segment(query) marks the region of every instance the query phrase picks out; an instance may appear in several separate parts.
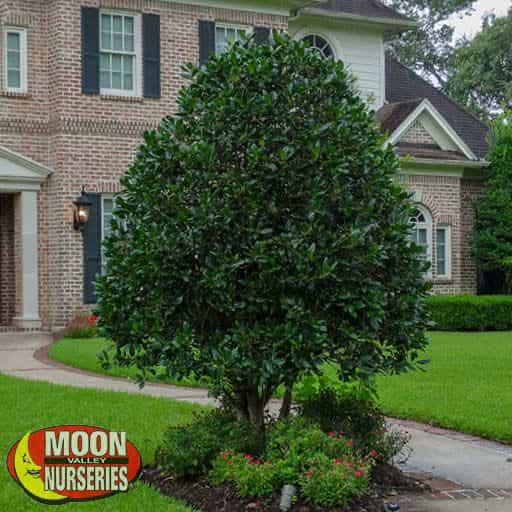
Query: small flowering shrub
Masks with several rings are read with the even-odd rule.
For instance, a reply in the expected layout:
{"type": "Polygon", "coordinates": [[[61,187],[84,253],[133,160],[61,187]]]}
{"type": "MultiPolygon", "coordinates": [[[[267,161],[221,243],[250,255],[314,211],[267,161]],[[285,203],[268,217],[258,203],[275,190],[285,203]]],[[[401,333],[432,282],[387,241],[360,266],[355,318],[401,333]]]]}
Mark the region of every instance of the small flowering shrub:
{"type": "Polygon", "coordinates": [[[270,494],[276,489],[277,483],[277,476],[274,465],[270,461],[262,462],[262,460],[249,454],[238,455],[233,452],[227,451],[223,451],[215,461],[212,469],[210,473],[210,482],[215,485],[219,485],[223,483],[231,481],[235,483],[239,495],[243,497],[256,497],[270,494]]]}
{"type": "Polygon", "coordinates": [[[340,458],[333,460],[321,454],[311,465],[311,468],[302,475],[299,482],[303,496],[310,501],[323,506],[341,506],[345,504],[355,497],[361,495],[369,485],[371,463],[368,461],[355,464],[351,461],[347,461],[340,458]]]}
{"type": "Polygon", "coordinates": [[[83,314],[74,317],[70,322],[64,332],[65,337],[78,339],[83,338],[92,338],[98,336],[98,316],[91,314],[87,315],[83,314]]]}
{"type": "Polygon", "coordinates": [[[197,415],[195,419],[191,424],[174,426],[170,427],[164,435],[164,440],[156,454],[156,459],[159,465],[167,472],[175,476],[183,478],[192,478],[207,474],[217,456],[221,451],[230,449],[239,452],[248,452],[257,453],[263,449],[263,440],[253,425],[246,421],[238,421],[235,415],[220,409],[197,415]]]}
{"type": "Polygon", "coordinates": [[[269,433],[266,452],[260,457],[228,450],[222,452],[215,460],[209,476],[210,482],[215,485],[233,481],[240,496],[260,497],[279,491],[284,484],[292,484],[300,487],[304,496],[312,502],[323,505],[344,505],[352,498],[359,495],[366,489],[377,452],[373,450],[363,456],[355,452],[353,441],[338,432],[323,433],[316,425],[298,417],[288,421],[280,421],[273,425],[269,433]]]}
{"type": "Polygon", "coordinates": [[[312,396],[304,400],[302,404],[302,412],[303,416],[318,424],[323,431],[328,432],[334,430],[342,432],[344,436],[353,440],[355,449],[360,453],[365,454],[371,449],[377,453],[376,459],[380,462],[389,462],[401,452],[409,441],[408,436],[400,432],[393,432],[388,430],[385,419],[372,399],[367,396],[360,396],[353,392],[349,393],[340,391],[332,387],[326,387],[321,389],[312,396]]]}

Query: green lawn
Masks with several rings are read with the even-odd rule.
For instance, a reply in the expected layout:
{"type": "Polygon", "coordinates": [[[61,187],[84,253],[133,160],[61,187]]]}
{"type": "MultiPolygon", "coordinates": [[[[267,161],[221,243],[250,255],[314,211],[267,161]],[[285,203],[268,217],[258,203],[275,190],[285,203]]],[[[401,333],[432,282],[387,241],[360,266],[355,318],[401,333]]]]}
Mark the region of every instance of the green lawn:
{"type": "MultiPolygon", "coordinates": [[[[431,334],[432,342],[424,358],[432,359],[425,372],[416,372],[395,377],[379,378],[378,385],[381,407],[386,414],[394,416],[419,420],[494,439],[512,442],[512,422],[510,413],[512,404],[512,332],[472,333],[446,333],[436,332],[431,334]]],[[[53,345],[50,351],[51,357],[70,365],[93,371],[105,373],[96,360],[96,354],[109,344],[104,340],[76,340],[64,339],[53,345]]],[[[107,373],[118,376],[133,376],[136,372],[115,367],[107,373]]],[[[195,385],[194,381],[187,381],[186,385],[195,385]]]]}
{"type": "Polygon", "coordinates": [[[432,359],[425,372],[415,372],[404,375],[379,379],[378,387],[382,409],[387,414],[404,418],[410,418],[497,440],[512,442],[512,332],[462,333],[435,332],[431,334],[432,342],[427,352],[427,358],[432,359]]]}
{"type": "MultiPolygon", "coordinates": [[[[10,447],[27,432],[59,424],[89,424],[126,432],[129,438],[140,450],[144,464],[152,461],[154,452],[164,430],[168,424],[189,421],[196,406],[160,398],[76,388],[26,380],[0,375],[0,390],[2,413],[0,417],[0,452],[5,460],[10,447]]],[[[150,510],[169,512],[192,512],[189,508],[164,497],[149,487],[137,482],[135,490],[98,501],[66,504],[56,507],[60,511],[136,512],[150,510]]],[[[47,511],[50,507],[38,503],[27,496],[8,474],[6,467],[2,462],[0,472],[0,509],[12,512],[47,511]]]]}
{"type": "MultiPolygon", "coordinates": [[[[103,369],[97,357],[99,353],[106,349],[111,348],[113,344],[101,338],[79,339],[64,338],[50,346],[49,354],[50,358],[76,368],[117,377],[135,378],[138,372],[136,368],[124,368],[113,366],[107,370],[103,369]]],[[[192,379],[185,379],[179,382],[166,377],[162,378],[155,377],[148,377],[148,381],[153,381],[161,383],[176,384],[193,387],[199,387],[198,383],[192,379]]]]}

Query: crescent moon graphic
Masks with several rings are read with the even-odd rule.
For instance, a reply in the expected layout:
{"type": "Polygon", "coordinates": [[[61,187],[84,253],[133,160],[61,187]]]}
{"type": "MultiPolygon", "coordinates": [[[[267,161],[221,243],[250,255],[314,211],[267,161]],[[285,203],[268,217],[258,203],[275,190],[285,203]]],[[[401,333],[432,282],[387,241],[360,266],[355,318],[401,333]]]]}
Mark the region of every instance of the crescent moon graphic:
{"type": "Polygon", "coordinates": [[[68,499],[67,497],[54,492],[45,490],[44,486],[44,482],[41,476],[42,467],[35,464],[31,457],[28,444],[31,433],[27,432],[19,442],[14,455],[14,466],[17,477],[23,488],[29,493],[36,498],[45,501],[63,501],[68,499]]]}

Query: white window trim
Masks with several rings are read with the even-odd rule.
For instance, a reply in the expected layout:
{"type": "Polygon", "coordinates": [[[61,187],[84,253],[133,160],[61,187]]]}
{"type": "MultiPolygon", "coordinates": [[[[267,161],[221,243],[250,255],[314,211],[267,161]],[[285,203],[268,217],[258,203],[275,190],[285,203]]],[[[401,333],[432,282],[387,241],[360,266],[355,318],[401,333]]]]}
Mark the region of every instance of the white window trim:
{"type": "Polygon", "coordinates": [[[3,40],[4,48],[3,56],[4,62],[3,61],[4,73],[4,88],[6,92],[23,93],[28,93],[28,69],[27,60],[28,62],[27,53],[27,28],[8,26],[4,28],[4,36],[3,40]],[[17,88],[8,86],[8,76],[7,45],[7,37],[9,33],[16,33],[20,35],[20,87],[17,88]]]}
{"type": "MultiPolygon", "coordinates": [[[[123,11],[106,9],[100,9],[100,18],[99,39],[100,56],[102,52],[101,45],[101,15],[104,14],[110,15],[129,16],[134,18],[134,49],[135,59],[134,82],[134,89],[130,91],[129,90],[106,88],[100,88],[100,95],[110,96],[133,97],[138,98],[142,97],[143,79],[142,45],[142,17],[140,13],[135,13],[127,11],[123,11]]],[[[123,54],[123,52],[115,52],[108,52],[113,53],[123,54]]]]}
{"type": "Polygon", "coordinates": [[[104,204],[106,200],[112,200],[112,212],[115,207],[115,198],[116,198],[115,194],[106,193],[102,193],[101,196],[101,255],[101,265],[102,273],[104,272],[105,264],[106,266],[105,258],[104,254],[103,243],[105,239],[105,221],[104,210],[105,212],[104,204]]]}
{"type": "Polygon", "coordinates": [[[229,29],[233,29],[246,32],[245,33],[249,38],[253,34],[254,26],[241,24],[225,22],[215,22],[215,50],[217,53],[217,28],[229,29]]]}
{"type": "Polygon", "coordinates": [[[446,280],[450,280],[452,277],[452,247],[451,230],[451,226],[441,224],[436,226],[436,259],[435,266],[436,278],[446,280]],[[439,274],[437,271],[437,230],[445,230],[445,248],[446,252],[445,257],[445,268],[446,270],[445,274],[439,274]]]}
{"type": "Polygon", "coordinates": [[[425,278],[432,279],[434,270],[433,251],[433,220],[432,216],[430,212],[424,205],[419,203],[415,203],[414,206],[420,213],[422,213],[426,220],[426,222],[415,225],[415,229],[419,227],[427,230],[427,249],[426,260],[430,263],[430,267],[428,271],[424,274],[425,278]]]}
{"type": "Polygon", "coordinates": [[[304,41],[306,38],[311,37],[318,37],[324,39],[327,44],[330,48],[332,53],[332,58],[335,60],[339,60],[337,55],[338,53],[335,46],[330,38],[323,33],[319,31],[317,32],[304,32],[304,34],[300,36],[300,41],[304,41]]]}

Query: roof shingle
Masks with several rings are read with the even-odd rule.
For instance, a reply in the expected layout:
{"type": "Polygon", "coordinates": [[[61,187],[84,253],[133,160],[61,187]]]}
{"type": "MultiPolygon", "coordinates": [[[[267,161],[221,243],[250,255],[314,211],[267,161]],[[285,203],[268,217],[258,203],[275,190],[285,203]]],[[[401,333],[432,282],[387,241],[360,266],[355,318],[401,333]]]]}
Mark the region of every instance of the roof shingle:
{"type": "Polygon", "coordinates": [[[388,7],[376,0],[326,0],[328,1],[319,2],[312,5],[311,8],[334,12],[340,12],[360,16],[372,18],[380,18],[384,20],[390,20],[407,22],[411,22],[411,20],[405,16],[388,7]]]}
{"type": "MultiPolygon", "coordinates": [[[[448,122],[461,138],[468,145],[478,158],[485,159],[489,149],[487,139],[488,127],[462,107],[454,102],[444,94],[388,54],[386,61],[386,100],[391,104],[416,101],[420,98],[427,98],[448,122]]],[[[388,105],[382,108],[388,108],[392,112],[386,114],[392,119],[387,121],[391,126],[397,122],[403,110],[393,115],[392,105],[388,105]]]]}

